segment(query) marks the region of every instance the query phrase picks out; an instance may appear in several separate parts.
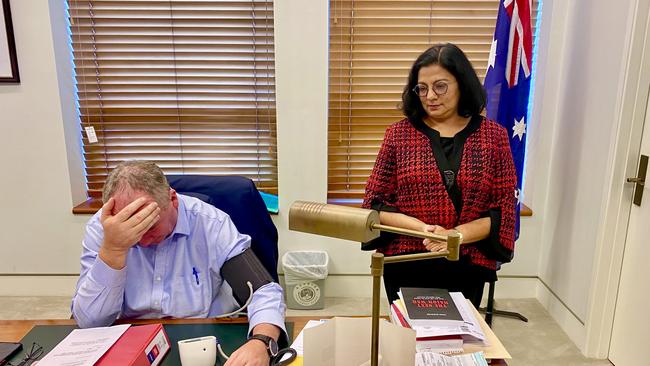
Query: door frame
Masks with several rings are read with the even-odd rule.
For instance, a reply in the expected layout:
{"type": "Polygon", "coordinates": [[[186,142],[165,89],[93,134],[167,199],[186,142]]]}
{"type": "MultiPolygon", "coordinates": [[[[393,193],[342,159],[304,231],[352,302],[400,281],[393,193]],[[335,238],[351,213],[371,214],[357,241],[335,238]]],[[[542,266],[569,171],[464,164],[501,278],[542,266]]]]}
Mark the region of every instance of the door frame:
{"type": "Polygon", "coordinates": [[[596,244],[593,271],[586,326],[586,339],[584,352],[588,357],[603,358],[608,357],[621,272],[629,219],[632,205],[633,184],[625,183],[625,179],[636,175],[646,109],[650,92],[650,0],[637,0],[633,9],[633,22],[629,32],[627,52],[627,61],[624,72],[624,81],[619,88],[621,98],[617,101],[618,121],[612,121],[618,124],[612,162],[607,162],[609,175],[608,189],[604,197],[603,227],[599,232],[596,244]]]}

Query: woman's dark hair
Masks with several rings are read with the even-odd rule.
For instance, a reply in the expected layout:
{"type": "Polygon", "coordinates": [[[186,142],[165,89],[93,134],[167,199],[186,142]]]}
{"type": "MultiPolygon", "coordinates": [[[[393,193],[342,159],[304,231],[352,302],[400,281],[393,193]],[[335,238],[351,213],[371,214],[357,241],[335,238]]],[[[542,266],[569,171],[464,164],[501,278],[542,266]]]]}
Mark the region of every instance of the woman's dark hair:
{"type": "Polygon", "coordinates": [[[410,71],[407,84],[403,90],[401,108],[405,116],[412,120],[421,120],[426,116],[426,112],[422,106],[420,99],[413,89],[418,84],[418,74],[421,68],[435,64],[438,64],[452,74],[456,79],[458,83],[460,95],[458,107],[458,114],[464,117],[468,117],[480,114],[486,104],[486,94],[472,65],[462,50],[452,43],[434,45],[419,56],[414,63],[410,71]]]}

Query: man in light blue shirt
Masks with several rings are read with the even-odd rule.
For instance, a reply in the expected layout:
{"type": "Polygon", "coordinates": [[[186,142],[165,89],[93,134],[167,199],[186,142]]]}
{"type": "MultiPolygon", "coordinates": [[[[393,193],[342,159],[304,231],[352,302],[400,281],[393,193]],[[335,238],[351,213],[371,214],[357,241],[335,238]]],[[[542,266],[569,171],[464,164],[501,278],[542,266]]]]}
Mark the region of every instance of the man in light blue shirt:
{"type": "MultiPolygon", "coordinates": [[[[239,233],[228,215],[212,206],[197,199],[179,194],[170,188],[162,171],[152,162],[129,161],[121,164],[113,170],[107,179],[103,192],[104,206],[87,222],[81,259],[81,273],[72,302],[72,313],[80,327],[108,326],[118,318],[203,318],[212,317],[234,310],[237,304],[228,291],[221,276],[221,267],[227,261],[250,247],[250,237],[239,233]]],[[[267,283],[254,292],[248,310],[250,326],[249,334],[254,336],[233,354],[226,365],[269,365],[268,345],[257,340],[272,338],[276,342],[282,331],[286,336],[284,321],[285,306],[282,289],[277,283],[267,283]]]]}

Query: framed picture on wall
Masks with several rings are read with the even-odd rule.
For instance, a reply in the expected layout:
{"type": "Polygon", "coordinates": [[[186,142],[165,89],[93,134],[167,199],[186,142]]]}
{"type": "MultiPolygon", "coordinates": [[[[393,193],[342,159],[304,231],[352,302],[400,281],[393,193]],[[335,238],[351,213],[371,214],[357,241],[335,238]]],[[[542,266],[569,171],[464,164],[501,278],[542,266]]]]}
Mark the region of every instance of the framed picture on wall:
{"type": "Polygon", "coordinates": [[[0,0],[0,83],[19,83],[19,76],[13,27],[9,3],[9,0],[0,0]]]}

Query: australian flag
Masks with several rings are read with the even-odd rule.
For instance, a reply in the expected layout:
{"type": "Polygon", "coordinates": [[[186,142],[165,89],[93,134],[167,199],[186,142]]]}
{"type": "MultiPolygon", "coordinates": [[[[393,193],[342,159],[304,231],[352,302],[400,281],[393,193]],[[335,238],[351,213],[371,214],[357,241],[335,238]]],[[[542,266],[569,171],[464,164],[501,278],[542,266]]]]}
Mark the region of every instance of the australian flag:
{"type": "Polygon", "coordinates": [[[514,194],[517,200],[515,238],[519,237],[519,221],[520,203],[525,154],[528,103],[531,82],[533,45],[532,40],[531,15],[531,0],[501,0],[499,7],[494,37],[491,46],[486,77],[484,84],[487,94],[487,117],[503,125],[510,134],[510,144],[517,174],[518,186],[514,194]]]}

